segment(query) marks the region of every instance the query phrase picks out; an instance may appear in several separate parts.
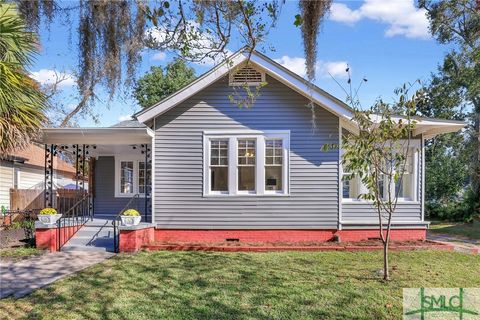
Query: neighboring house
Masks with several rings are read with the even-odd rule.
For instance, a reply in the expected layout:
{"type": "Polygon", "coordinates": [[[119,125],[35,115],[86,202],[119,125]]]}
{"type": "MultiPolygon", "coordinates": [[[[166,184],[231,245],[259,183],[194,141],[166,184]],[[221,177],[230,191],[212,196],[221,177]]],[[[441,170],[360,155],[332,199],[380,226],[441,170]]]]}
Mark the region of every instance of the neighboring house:
{"type": "MultiPolygon", "coordinates": [[[[89,149],[91,156],[95,157],[94,192],[94,214],[113,217],[138,193],[143,201],[151,193],[151,201],[147,201],[147,219],[154,223],[156,240],[189,241],[218,241],[237,238],[241,241],[312,241],[329,240],[337,233],[346,240],[358,240],[378,237],[378,218],[370,202],[356,199],[363,187],[358,180],[343,181],[340,160],[341,150],[322,151],[323,144],[339,144],[343,132],[355,132],[351,109],[339,100],[258,52],[253,53],[246,68],[247,53],[238,52],[230,58],[231,64],[223,63],[166,99],[136,114],[136,119],[107,128],[45,128],[42,143],[64,145],[80,144],[94,146],[89,149]],[[239,108],[229,100],[233,86],[256,85],[261,82],[268,82],[251,108],[239,108]],[[150,149],[151,163],[145,156],[145,143],[150,149]],[[313,111],[307,106],[311,98],[316,105],[313,111]],[[314,115],[315,127],[311,126],[314,115]]],[[[424,140],[438,134],[457,131],[464,127],[464,122],[417,118],[417,123],[413,142],[414,154],[409,161],[409,170],[401,189],[398,208],[393,220],[393,239],[423,239],[428,223],[424,219],[424,140]]]]}
{"type": "MultiPolygon", "coordinates": [[[[43,190],[45,178],[45,160],[44,149],[34,144],[30,144],[26,149],[15,152],[0,159],[0,206],[9,209],[11,204],[10,201],[10,195],[11,189],[34,189],[43,190]]],[[[75,183],[75,168],[67,162],[56,157],[54,165],[55,173],[54,187],[61,188],[69,184],[75,183]]]]}

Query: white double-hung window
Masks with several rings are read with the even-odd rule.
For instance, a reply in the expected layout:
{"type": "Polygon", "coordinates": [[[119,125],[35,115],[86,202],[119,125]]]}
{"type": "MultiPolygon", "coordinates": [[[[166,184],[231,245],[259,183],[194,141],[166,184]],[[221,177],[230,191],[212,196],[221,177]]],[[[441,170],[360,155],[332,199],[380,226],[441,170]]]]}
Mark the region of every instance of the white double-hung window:
{"type": "MultiPolygon", "coordinates": [[[[420,145],[415,141],[411,141],[411,146],[408,151],[404,170],[403,179],[393,182],[389,186],[388,179],[383,175],[381,175],[378,182],[380,195],[383,199],[387,199],[390,192],[391,198],[392,200],[397,196],[399,201],[418,201],[419,167],[420,145]]],[[[345,201],[359,201],[358,195],[369,192],[358,176],[352,177],[351,173],[344,170],[343,169],[341,182],[342,188],[342,199],[345,201]]]]}
{"type": "Polygon", "coordinates": [[[128,157],[116,157],[115,162],[115,197],[131,197],[138,193],[141,196],[145,194],[145,190],[151,193],[151,168],[145,168],[145,161],[139,159],[128,157]]]}
{"type": "Polygon", "coordinates": [[[242,130],[225,132],[209,131],[204,132],[204,196],[217,195],[233,196],[252,195],[289,195],[289,131],[271,131],[265,132],[242,130]]]}

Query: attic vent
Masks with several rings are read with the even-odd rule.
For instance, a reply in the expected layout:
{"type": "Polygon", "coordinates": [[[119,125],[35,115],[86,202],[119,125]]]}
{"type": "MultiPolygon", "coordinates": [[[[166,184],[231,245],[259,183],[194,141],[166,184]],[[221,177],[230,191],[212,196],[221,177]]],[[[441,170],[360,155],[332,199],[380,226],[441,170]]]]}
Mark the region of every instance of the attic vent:
{"type": "Polygon", "coordinates": [[[257,70],[249,66],[245,66],[237,71],[232,71],[230,74],[230,86],[242,86],[246,84],[250,86],[256,86],[260,84],[265,81],[265,73],[257,70]]]}

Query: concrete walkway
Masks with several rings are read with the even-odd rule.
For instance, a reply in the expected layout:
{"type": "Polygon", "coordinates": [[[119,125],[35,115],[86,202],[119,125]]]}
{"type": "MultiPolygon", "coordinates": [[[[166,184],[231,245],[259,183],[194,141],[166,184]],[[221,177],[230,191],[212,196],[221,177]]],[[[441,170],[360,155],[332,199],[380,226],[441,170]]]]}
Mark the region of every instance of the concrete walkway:
{"type": "Polygon", "coordinates": [[[111,257],[115,254],[104,251],[71,251],[51,253],[46,254],[19,261],[0,261],[0,299],[8,296],[12,296],[16,298],[22,297],[29,294],[35,290],[45,286],[71,274],[103,261],[111,257]]]}
{"type": "Polygon", "coordinates": [[[473,254],[480,254],[480,241],[463,237],[460,237],[452,235],[442,234],[431,232],[427,232],[427,239],[438,242],[448,244],[454,246],[455,251],[473,254]]]}

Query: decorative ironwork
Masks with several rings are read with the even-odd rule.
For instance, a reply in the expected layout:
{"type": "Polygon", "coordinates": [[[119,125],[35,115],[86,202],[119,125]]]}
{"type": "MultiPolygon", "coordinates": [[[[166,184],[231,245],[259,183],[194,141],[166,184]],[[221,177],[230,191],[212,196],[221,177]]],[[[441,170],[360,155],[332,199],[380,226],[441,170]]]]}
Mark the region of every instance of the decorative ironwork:
{"type": "Polygon", "coordinates": [[[145,199],[144,197],[145,207],[145,222],[152,222],[148,219],[151,219],[151,179],[152,179],[151,175],[148,175],[148,168],[150,168],[150,172],[152,172],[153,171],[151,167],[152,164],[151,159],[151,150],[148,144],[143,144],[141,145],[142,149],[142,153],[145,157],[144,174],[145,183],[144,190],[145,199]]]}
{"type": "Polygon", "coordinates": [[[57,145],[51,145],[45,144],[45,154],[44,177],[44,207],[54,207],[53,177],[54,179],[54,158],[57,154],[57,145]]]}

